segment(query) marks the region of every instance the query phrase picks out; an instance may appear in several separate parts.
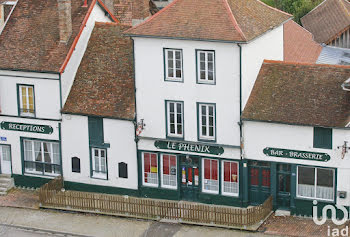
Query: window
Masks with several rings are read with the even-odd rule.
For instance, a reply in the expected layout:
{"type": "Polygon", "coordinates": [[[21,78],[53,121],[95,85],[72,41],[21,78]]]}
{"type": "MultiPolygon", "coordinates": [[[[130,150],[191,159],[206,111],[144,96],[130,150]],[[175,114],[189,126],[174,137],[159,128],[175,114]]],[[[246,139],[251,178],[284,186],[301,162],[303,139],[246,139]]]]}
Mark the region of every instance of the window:
{"type": "Polygon", "coordinates": [[[215,120],[216,120],[215,115],[215,105],[209,104],[199,104],[199,138],[205,140],[214,140],[216,139],[216,135],[215,120]]]}
{"type": "Polygon", "coordinates": [[[167,135],[173,137],[183,137],[183,102],[166,101],[167,117],[167,135]]]}
{"type": "Polygon", "coordinates": [[[203,173],[204,173],[203,176],[204,177],[203,182],[203,192],[218,193],[219,189],[218,170],[218,161],[213,159],[203,159],[203,168],[204,166],[203,173]]]}
{"type": "Polygon", "coordinates": [[[45,175],[59,175],[61,172],[60,156],[59,143],[55,142],[51,142],[35,140],[23,140],[24,160],[24,168],[26,173],[31,173],[45,175]]]}
{"type": "Polygon", "coordinates": [[[222,161],[222,173],[223,181],[222,192],[225,196],[226,195],[238,196],[239,190],[238,170],[238,162],[222,161]]]}
{"type": "Polygon", "coordinates": [[[183,80],[182,75],[183,77],[182,68],[182,50],[178,49],[165,49],[165,80],[172,81],[181,81],[183,80]]]}
{"type": "Polygon", "coordinates": [[[308,167],[298,166],[298,184],[297,191],[298,197],[302,197],[309,198],[327,200],[334,200],[334,169],[320,168],[308,167]]]}
{"type": "Polygon", "coordinates": [[[19,93],[19,115],[22,116],[35,116],[34,101],[34,86],[23,85],[19,85],[19,89],[18,87],[19,93]]]}
{"type": "Polygon", "coordinates": [[[103,179],[107,179],[107,164],[106,149],[94,148],[92,148],[92,177],[94,178],[103,179]]]}
{"type": "Polygon", "coordinates": [[[314,148],[321,148],[328,149],[332,149],[332,129],[328,128],[315,127],[314,130],[314,148]]]}
{"type": "Polygon", "coordinates": [[[118,165],[118,169],[119,177],[122,178],[128,178],[128,173],[127,164],[123,162],[120,162],[118,165]]]}
{"type": "Polygon", "coordinates": [[[197,53],[197,77],[198,83],[213,84],[215,84],[215,55],[214,51],[204,51],[198,50],[197,53]]]}
{"type": "Polygon", "coordinates": [[[162,160],[161,158],[162,164],[162,187],[176,189],[177,187],[177,162],[176,157],[177,156],[173,155],[162,154],[162,160]]]}
{"type": "Polygon", "coordinates": [[[144,154],[143,152],[143,184],[146,186],[153,186],[157,187],[158,185],[158,160],[157,155],[158,154],[145,152],[144,154]]]}
{"type": "Polygon", "coordinates": [[[81,172],[80,169],[80,159],[77,157],[72,157],[72,172],[76,173],[80,173],[81,172]]]}

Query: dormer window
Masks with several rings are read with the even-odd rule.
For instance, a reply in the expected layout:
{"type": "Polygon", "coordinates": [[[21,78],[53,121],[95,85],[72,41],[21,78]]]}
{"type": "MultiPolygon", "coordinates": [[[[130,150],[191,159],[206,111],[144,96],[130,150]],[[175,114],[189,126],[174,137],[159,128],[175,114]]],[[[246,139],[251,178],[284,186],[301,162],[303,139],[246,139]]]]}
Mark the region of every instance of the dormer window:
{"type": "Polygon", "coordinates": [[[182,82],[183,80],[182,57],[182,50],[180,49],[166,49],[164,50],[165,62],[165,80],[168,81],[182,82]]]}
{"type": "Polygon", "coordinates": [[[34,117],[35,115],[35,111],[34,92],[34,86],[32,85],[18,85],[18,89],[19,105],[19,115],[22,116],[27,116],[34,117]]]}

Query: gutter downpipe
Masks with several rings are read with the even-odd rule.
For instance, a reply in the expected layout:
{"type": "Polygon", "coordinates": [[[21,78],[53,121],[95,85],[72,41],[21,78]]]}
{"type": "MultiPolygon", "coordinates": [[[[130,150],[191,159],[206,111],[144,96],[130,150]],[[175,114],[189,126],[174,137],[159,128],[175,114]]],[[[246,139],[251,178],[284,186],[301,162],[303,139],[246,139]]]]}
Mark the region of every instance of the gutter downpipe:
{"type": "Polygon", "coordinates": [[[242,175],[243,185],[242,191],[241,206],[243,207],[247,207],[249,202],[248,197],[248,174],[249,176],[247,163],[243,158],[243,144],[242,117],[242,66],[242,46],[241,44],[237,44],[239,48],[239,58],[240,56],[239,63],[239,99],[240,103],[239,108],[239,113],[240,117],[238,122],[240,129],[240,159],[242,162],[242,175]]]}

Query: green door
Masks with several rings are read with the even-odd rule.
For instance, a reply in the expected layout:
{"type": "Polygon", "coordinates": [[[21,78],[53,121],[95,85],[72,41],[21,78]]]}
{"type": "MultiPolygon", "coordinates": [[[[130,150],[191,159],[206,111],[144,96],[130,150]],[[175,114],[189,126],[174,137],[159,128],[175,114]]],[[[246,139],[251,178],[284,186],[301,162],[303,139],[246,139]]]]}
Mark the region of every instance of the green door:
{"type": "Polygon", "coordinates": [[[262,162],[252,161],[250,162],[249,163],[249,193],[250,203],[253,205],[257,205],[262,203],[269,197],[271,192],[270,188],[271,184],[270,179],[271,175],[270,168],[270,163],[268,162],[262,162]]]}
{"type": "Polygon", "coordinates": [[[291,178],[291,166],[288,164],[277,164],[277,206],[280,210],[281,209],[289,210],[290,206],[290,198],[291,178]]]}
{"type": "Polygon", "coordinates": [[[200,178],[199,177],[199,158],[193,157],[184,156],[180,156],[180,166],[181,193],[181,197],[183,200],[190,201],[198,201],[198,200],[199,186],[200,188],[199,182],[200,178]]]}

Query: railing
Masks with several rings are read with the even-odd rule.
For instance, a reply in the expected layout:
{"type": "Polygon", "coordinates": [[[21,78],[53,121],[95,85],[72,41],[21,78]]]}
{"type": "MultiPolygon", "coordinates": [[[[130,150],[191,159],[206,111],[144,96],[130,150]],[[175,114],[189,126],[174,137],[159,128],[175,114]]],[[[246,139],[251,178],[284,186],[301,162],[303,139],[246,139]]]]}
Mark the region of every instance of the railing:
{"type": "Polygon", "coordinates": [[[39,197],[40,205],[42,205],[46,203],[49,200],[55,197],[63,188],[63,180],[62,176],[58,176],[58,177],[43,185],[39,190],[39,197]]]}
{"type": "Polygon", "coordinates": [[[62,187],[61,180],[55,179],[41,188],[39,192],[41,206],[47,208],[82,211],[140,218],[157,220],[162,219],[174,220],[183,223],[202,224],[206,225],[232,227],[246,228],[248,226],[256,224],[268,216],[272,211],[272,197],[269,197],[262,205],[245,208],[239,208],[224,206],[211,205],[179,201],[173,201],[133,197],[116,195],[71,191],[60,191],[62,187]]]}

